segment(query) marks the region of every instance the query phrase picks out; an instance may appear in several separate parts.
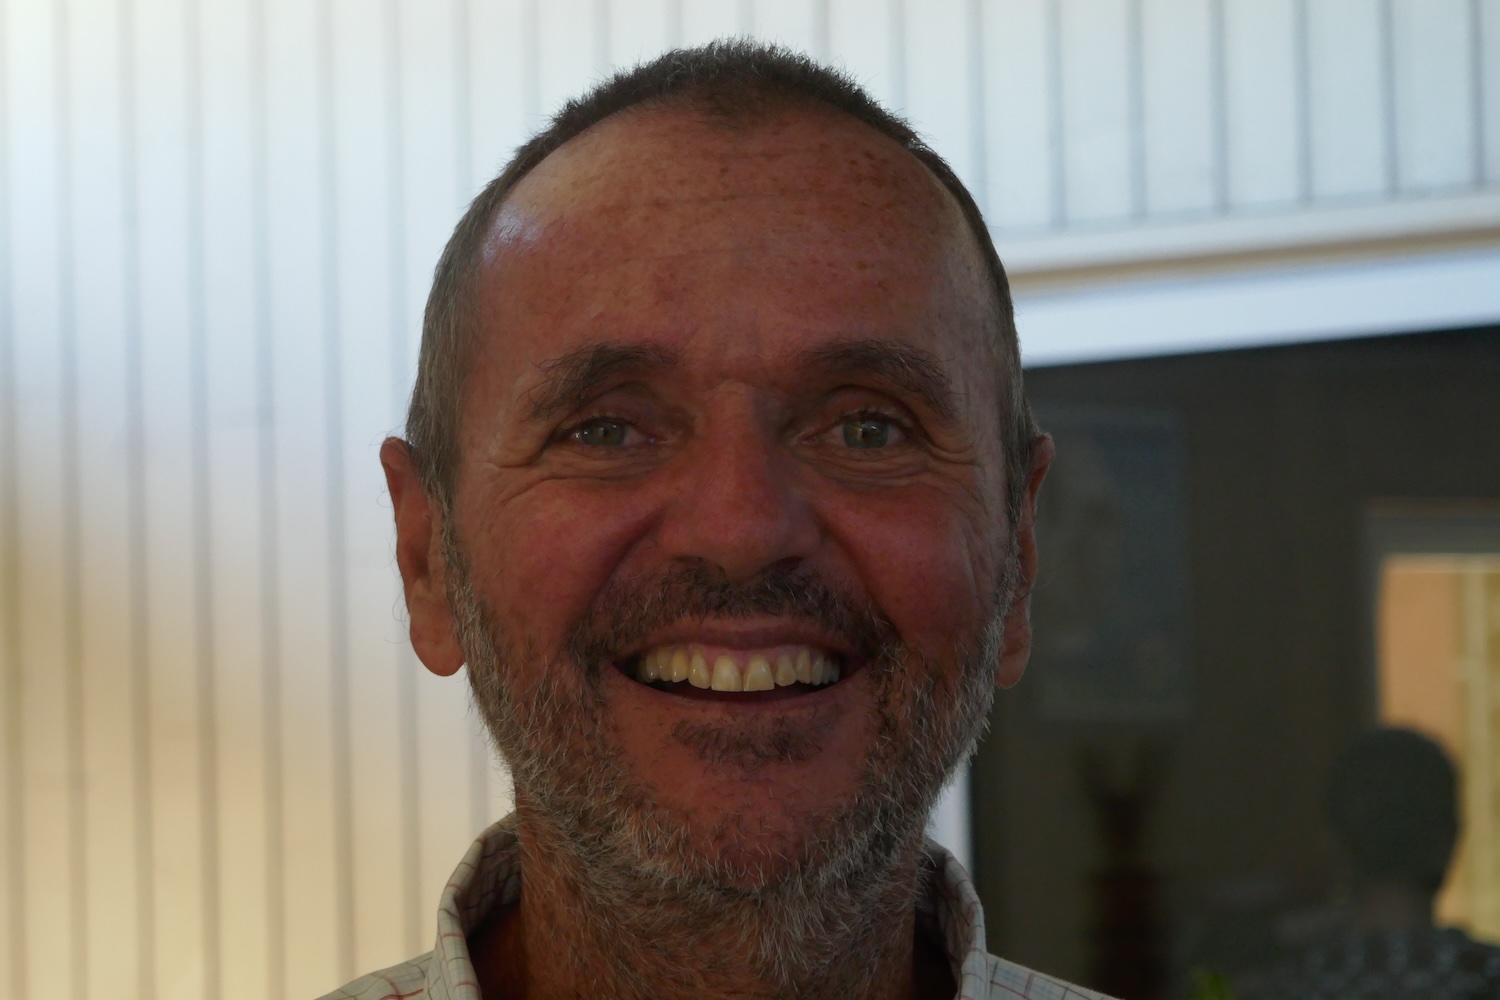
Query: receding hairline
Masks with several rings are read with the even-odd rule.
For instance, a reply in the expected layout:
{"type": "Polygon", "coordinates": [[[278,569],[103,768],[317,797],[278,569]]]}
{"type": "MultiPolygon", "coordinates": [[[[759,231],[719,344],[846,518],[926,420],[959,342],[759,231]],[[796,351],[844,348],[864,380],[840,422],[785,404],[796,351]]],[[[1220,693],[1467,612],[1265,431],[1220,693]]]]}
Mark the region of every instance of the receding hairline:
{"type": "MultiPolygon", "coordinates": [[[[956,195],[915,152],[881,129],[851,113],[816,97],[797,93],[779,94],[741,114],[730,111],[704,110],[705,98],[692,92],[676,93],[616,111],[560,144],[516,179],[492,208],[483,243],[489,245],[506,209],[529,198],[540,177],[558,169],[566,170],[581,157],[594,154],[593,144],[609,141],[608,134],[628,130],[668,130],[684,127],[709,136],[719,133],[748,135],[762,129],[820,120],[850,129],[851,134],[863,135],[889,154],[886,159],[892,164],[901,163],[945,216],[943,222],[962,235],[964,245],[972,251],[973,263],[983,272],[985,252],[972,228],[956,195]]],[[[814,144],[805,141],[785,147],[794,151],[811,152],[814,144]]],[[[823,175],[834,176],[833,169],[823,175]]]]}
{"type": "Polygon", "coordinates": [[[461,294],[470,303],[469,322],[477,322],[475,312],[485,271],[502,264],[498,228],[504,223],[507,207],[543,204],[546,194],[537,197],[535,185],[549,183],[543,172],[569,167],[558,163],[559,155],[566,160],[583,154],[581,148],[604,140],[609,131],[677,122],[707,131],[747,132],[784,122],[809,118],[837,122],[894,153],[888,160],[912,166],[909,176],[923,186],[934,210],[941,213],[944,243],[962,248],[956,255],[983,311],[988,329],[982,343],[998,363],[1003,360],[1003,335],[1010,323],[1002,293],[988,273],[985,250],[957,196],[927,162],[892,135],[855,114],[817,96],[793,91],[754,92],[755,99],[745,104],[724,104],[720,94],[687,90],[658,96],[615,111],[559,144],[515,178],[489,213],[489,218],[465,268],[461,294]]]}

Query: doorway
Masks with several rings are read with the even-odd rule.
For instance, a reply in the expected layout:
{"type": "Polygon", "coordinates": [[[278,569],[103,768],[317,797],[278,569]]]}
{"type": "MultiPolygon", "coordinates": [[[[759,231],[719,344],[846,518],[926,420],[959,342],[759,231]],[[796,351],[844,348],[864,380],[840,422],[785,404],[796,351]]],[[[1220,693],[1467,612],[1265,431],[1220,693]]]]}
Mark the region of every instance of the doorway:
{"type": "Polygon", "coordinates": [[[1374,569],[1375,714],[1379,724],[1416,729],[1443,744],[1459,768],[1461,780],[1462,833],[1449,874],[1435,907],[1438,924],[1461,927],[1476,938],[1500,943],[1500,514],[1469,514],[1386,515],[1372,521],[1374,569]]]}

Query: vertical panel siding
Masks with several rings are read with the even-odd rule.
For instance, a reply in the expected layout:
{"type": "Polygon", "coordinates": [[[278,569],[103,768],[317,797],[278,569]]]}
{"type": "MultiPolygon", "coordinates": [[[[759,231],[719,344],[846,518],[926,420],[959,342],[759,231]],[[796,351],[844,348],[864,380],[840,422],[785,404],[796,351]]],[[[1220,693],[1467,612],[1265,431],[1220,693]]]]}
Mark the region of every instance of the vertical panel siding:
{"type": "Polygon", "coordinates": [[[407,920],[399,901],[405,891],[405,829],[399,819],[407,789],[402,786],[401,676],[410,666],[401,654],[392,608],[400,595],[390,575],[389,512],[381,502],[381,475],[375,453],[384,432],[397,426],[395,385],[405,371],[394,371],[397,352],[390,348],[387,284],[394,247],[388,212],[405,210],[403,201],[390,195],[400,176],[390,155],[397,118],[385,114],[392,101],[399,98],[395,69],[387,59],[387,36],[400,37],[386,19],[396,8],[346,0],[333,6],[333,100],[337,261],[336,283],[338,356],[343,376],[342,465],[346,502],[341,513],[348,598],[345,627],[349,653],[351,812],[354,817],[386,816],[389,822],[361,825],[350,846],[353,877],[351,900],[354,967],[371,968],[406,949],[407,920]]]}
{"type": "Polygon", "coordinates": [[[986,6],[983,19],[985,96],[986,186],[989,224],[1000,233],[1046,229],[1054,220],[1054,200],[1058,195],[1051,153],[1053,125],[1057,111],[1051,86],[1054,51],[1049,42],[1051,4],[1024,0],[1003,0],[986,6]]]}
{"type": "Polygon", "coordinates": [[[614,66],[631,66],[671,46],[674,31],[680,30],[680,9],[674,9],[674,0],[644,0],[627,10],[613,11],[609,22],[608,41],[608,60],[614,66]]]}
{"type": "Polygon", "coordinates": [[[10,996],[247,998],[313,996],[355,973],[430,948],[432,904],[474,830],[510,808],[507,777],[490,759],[461,680],[429,677],[409,652],[377,448],[402,422],[430,269],[461,208],[545,114],[609,69],[673,45],[747,31],[830,56],[917,122],[969,183],[1001,236],[1130,227],[1222,214],[1295,214],[1354,199],[1374,203],[1494,190],[1500,179],[1500,0],[721,0],[451,0],[428,4],[350,0],[0,0],[0,796],[0,961],[10,996]]]}
{"type": "Polygon", "coordinates": [[[258,309],[256,170],[254,111],[257,100],[256,39],[260,14],[252,0],[223,4],[218,16],[200,19],[202,207],[202,313],[205,332],[202,384],[209,444],[206,467],[211,554],[213,705],[217,759],[212,761],[218,818],[216,823],[218,980],[209,971],[206,995],[238,1000],[274,995],[280,984],[273,966],[271,906],[272,853],[267,840],[267,704],[261,670],[274,647],[267,643],[264,625],[266,612],[258,446],[263,427],[257,383],[258,309]]]}
{"type": "Polygon", "coordinates": [[[137,121],[138,250],[140,257],[140,360],[141,438],[145,461],[143,531],[148,702],[153,871],[150,887],[155,929],[153,965],[158,996],[181,998],[203,995],[211,945],[205,924],[203,772],[205,768],[198,636],[201,582],[195,571],[194,448],[192,291],[195,169],[191,149],[189,53],[198,41],[187,37],[186,9],[181,1],[138,6],[133,44],[139,114],[137,121]]]}
{"type": "Polygon", "coordinates": [[[341,333],[340,250],[341,215],[338,194],[337,123],[340,117],[336,101],[336,40],[341,33],[335,23],[332,0],[319,0],[317,7],[317,112],[318,116],[321,276],[321,340],[324,366],[323,401],[327,439],[327,488],[325,518],[328,546],[330,708],[331,716],[333,803],[334,892],[337,909],[337,954],[339,979],[352,975],[356,966],[355,931],[353,789],[351,768],[350,643],[347,509],[344,420],[346,369],[341,333]]]}
{"type": "Polygon", "coordinates": [[[141,19],[133,1],[123,0],[120,5],[118,75],[117,79],[122,145],[119,182],[125,243],[124,361],[125,407],[124,433],[127,560],[123,581],[128,595],[129,621],[127,632],[131,728],[131,778],[135,795],[133,834],[134,869],[137,877],[135,930],[138,996],[155,996],[158,988],[155,811],[151,742],[152,718],[150,652],[148,643],[147,488],[143,370],[143,256],[140,152],[144,144],[140,131],[137,41],[141,19]]]}
{"type": "Polygon", "coordinates": [[[1500,0],[1472,0],[1474,34],[1471,40],[1475,115],[1473,127],[1480,174],[1477,183],[1490,186],[1500,183],[1500,0]]]}
{"type": "Polygon", "coordinates": [[[255,497],[259,579],[258,609],[264,790],[263,837],[266,860],[265,869],[266,975],[272,996],[283,995],[287,978],[286,918],[288,906],[285,878],[286,852],[283,832],[286,753],[281,743],[284,729],[282,703],[284,666],[281,654],[281,580],[278,455],[275,421],[272,291],[271,184],[270,17],[266,0],[250,0],[247,29],[249,43],[251,160],[249,202],[252,211],[250,271],[253,279],[254,363],[255,497]]]}
{"type": "Polygon", "coordinates": [[[1307,97],[1312,197],[1325,200],[1379,197],[1385,183],[1385,116],[1381,101],[1370,98],[1382,92],[1382,31],[1379,5],[1363,0],[1331,0],[1306,5],[1308,66],[1307,97]]]}
{"type": "Polygon", "coordinates": [[[61,508],[65,497],[62,408],[64,317],[60,257],[67,244],[58,224],[66,218],[67,184],[58,158],[62,148],[58,70],[64,23],[45,2],[9,6],[8,86],[20,99],[10,103],[12,183],[25,195],[13,198],[9,214],[15,232],[26,235],[12,259],[12,320],[21,335],[13,357],[17,383],[18,477],[18,659],[22,776],[19,826],[24,854],[20,890],[24,903],[24,994],[39,993],[39,988],[70,998],[79,983],[69,941],[77,917],[72,911],[74,869],[68,851],[71,827],[68,792],[64,629],[70,601],[62,568],[71,545],[61,508]]]}
{"type": "Polygon", "coordinates": [[[121,63],[122,13],[112,0],[71,3],[68,29],[72,75],[72,177],[74,274],[86,275],[86,294],[76,297],[79,481],[82,504],[80,541],[82,598],[81,649],[84,684],[84,777],[107,775],[109,780],[84,780],[85,867],[88,888],[79,936],[87,952],[80,996],[101,997],[119,993],[114,984],[135,984],[141,971],[137,926],[140,906],[148,889],[136,868],[135,819],[139,805],[130,767],[136,735],[132,717],[132,677],[127,639],[131,631],[131,602],[120,582],[130,561],[126,440],[128,387],[126,380],[127,240],[125,220],[123,109],[117,92],[121,63]]]}
{"type": "Polygon", "coordinates": [[[580,83],[585,85],[597,79],[604,69],[597,61],[595,35],[608,27],[600,23],[599,11],[593,0],[548,0],[538,5],[536,53],[539,69],[539,110],[544,114],[551,114],[578,91],[580,83]]]}
{"type": "Polygon", "coordinates": [[[205,258],[209,236],[206,193],[205,94],[207,87],[205,36],[201,9],[191,2],[183,7],[184,77],[186,130],[187,182],[183,190],[187,205],[188,352],[188,424],[191,488],[193,630],[198,749],[199,876],[202,884],[200,914],[203,963],[201,995],[210,1000],[221,998],[223,956],[220,833],[218,685],[219,677],[216,637],[213,514],[210,458],[212,441],[208,397],[209,336],[205,258]]]}
{"type": "Polygon", "coordinates": [[[1465,186],[1473,182],[1473,85],[1471,36],[1473,32],[1471,5],[1465,0],[1393,0],[1393,37],[1396,145],[1400,183],[1403,190],[1414,193],[1431,192],[1465,186]]]}
{"type": "Polygon", "coordinates": [[[1233,207],[1252,207],[1297,201],[1301,192],[1299,107],[1295,41],[1296,21],[1294,0],[1224,0],[1226,104],[1223,111],[1227,133],[1228,197],[1233,207]]]}
{"type": "Polygon", "coordinates": [[[895,43],[892,29],[902,0],[826,0],[829,59],[849,73],[879,99],[891,106],[899,106],[901,60],[895,58],[895,43]]]}
{"type": "Polygon", "coordinates": [[[983,191],[986,179],[977,173],[982,163],[979,149],[985,138],[974,130],[974,105],[982,96],[975,93],[970,65],[973,54],[967,42],[971,27],[966,0],[925,0],[921,3],[909,5],[906,21],[904,110],[914,127],[947,157],[954,170],[978,197],[983,191]]]}
{"type": "Polygon", "coordinates": [[[21,672],[19,582],[18,388],[15,319],[11,290],[12,225],[11,114],[12,82],[9,57],[13,16],[9,3],[0,3],[0,76],[0,968],[4,969],[3,987],[14,996],[24,995],[27,973],[25,954],[26,937],[24,832],[21,827],[25,742],[21,727],[23,688],[21,672]]]}
{"type": "Polygon", "coordinates": [[[1145,214],[1168,218],[1178,213],[1207,213],[1215,206],[1214,77],[1212,33],[1214,0],[1142,0],[1142,53],[1140,63],[1142,75],[1141,141],[1144,148],[1145,214]]]}
{"type": "MultiPolygon", "coordinates": [[[[10,289],[10,198],[9,125],[9,58],[0,61],[0,901],[0,968],[5,969],[3,985],[12,995],[20,995],[24,985],[23,839],[20,828],[23,738],[20,730],[21,688],[19,641],[16,467],[17,427],[15,354],[10,289]]],[[[0,53],[8,57],[10,12],[7,4],[0,4],[0,53]]]]}
{"type": "Polygon", "coordinates": [[[330,362],[323,333],[325,260],[320,116],[321,58],[318,5],[294,0],[265,0],[266,31],[268,312],[270,398],[269,433],[275,448],[276,559],[279,571],[276,646],[280,681],[278,694],[280,815],[281,893],[285,901],[279,930],[285,961],[284,989],[289,996],[315,995],[317,987],[337,980],[353,959],[342,951],[346,902],[337,898],[338,851],[335,823],[341,789],[335,786],[331,599],[330,542],[327,532],[330,446],[325,394],[330,362]]]}
{"type": "Polygon", "coordinates": [[[778,42],[809,53],[818,53],[821,48],[826,49],[827,40],[826,25],[826,3],[819,0],[755,0],[750,5],[749,32],[759,37],[778,42]]]}
{"type": "MultiPolygon", "coordinates": [[[[470,94],[470,197],[499,170],[531,124],[524,98],[524,79],[526,40],[522,32],[524,0],[469,0],[468,15],[469,32],[467,40],[470,94]]],[[[655,10],[665,33],[671,0],[663,0],[640,16],[624,19],[627,23],[643,30],[651,21],[649,10],[655,10]]],[[[619,55],[632,60],[656,52],[663,40],[648,34],[619,55]]],[[[623,44],[628,35],[618,31],[612,36],[623,44]]]]}
{"type": "Polygon", "coordinates": [[[1131,57],[1130,0],[1059,0],[1060,110],[1064,168],[1063,181],[1067,222],[1082,223],[1120,220],[1133,214],[1135,161],[1132,152],[1132,89],[1135,84],[1131,57]]]}
{"type": "MultiPolygon", "coordinates": [[[[681,44],[686,45],[700,44],[722,37],[741,34],[748,30],[747,22],[750,9],[745,0],[722,0],[716,3],[695,3],[690,0],[682,0],[679,8],[681,15],[681,44]]],[[[622,9],[628,9],[629,5],[620,5],[622,9]]]]}
{"type": "Polygon", "coordinates": [[[63,588],[61,663],[57,664],[63,685],[64,750],[61,762],[65,784],[69,831],[64,841],[68,864],[67,906],[70,920],[84,932],[69,934],[67,956],[75,995],[84,996],[88,990],[87,967],[89,928],[86,919],[89,891],[86,867],[85,832],[87,825],[83,772],[85,732],[82,635],[83,631],[79,382],[79,354],[76,204],[74,65],[71,13],[65,4],[53,7],[56,27],[54,64],[57,152],[59,190],[57,199],[60,386],[61,436],[63,550],[60,557],[63,588]]]}

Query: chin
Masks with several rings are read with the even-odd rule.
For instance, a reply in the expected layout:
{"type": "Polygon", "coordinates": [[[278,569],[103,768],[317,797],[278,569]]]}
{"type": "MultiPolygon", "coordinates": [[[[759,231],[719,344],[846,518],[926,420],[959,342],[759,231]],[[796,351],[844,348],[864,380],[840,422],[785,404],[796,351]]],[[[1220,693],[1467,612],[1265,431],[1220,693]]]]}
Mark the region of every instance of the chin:
{"type": "Polygon", "coordinates": [[[816,885],[853,867],[861,867],[871,861],[871,845],[862,836],[849,836],[858,822],[851,808],[808,814],[759,803],[755,807],[719,812],[700,810],[678,830],[670,851],[654,851],[650,857],[640,857],[644,868],[672,882],[736,894],[770,894],[783,887],[816,885]]]}
{"type": "Polygon", "coordinates": [[[707,852],[726,881],[745,889],[768,887],[817,867],[823,853],[819,848],[820,839],[809,822],[768,823],[765,816],[747,817],[738,815],[728,817],[717,826],[707,847],[707,852]]]}

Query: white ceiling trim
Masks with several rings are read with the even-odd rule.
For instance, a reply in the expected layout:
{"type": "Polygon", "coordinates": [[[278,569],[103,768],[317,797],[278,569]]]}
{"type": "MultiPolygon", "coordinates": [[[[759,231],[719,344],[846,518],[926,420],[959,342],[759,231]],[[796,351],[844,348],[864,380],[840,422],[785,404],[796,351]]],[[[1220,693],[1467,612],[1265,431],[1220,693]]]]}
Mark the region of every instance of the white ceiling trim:
{"type": "Polygon", "coordinates": [[[1123,219],[1113,226],[1098,225],[1024,236],[996,232],[997,250],[1018,287],[1076,272],[1149,267],[1177,270],[1227,258],[1264,257],[1323,249],[1347,252],[1384,244],[1411,242],[1435,243],[1469,241],[1489,233],[1500,244],[1500,190],[1471,191],[1377,201],[1275,205],[1258,212],[1240,208],[1232,215],[1123,219]]]}
{"type": "Polygon", "coordinates": [[[1025,364],[1049,365],[1351,337],[1500,324],[1500,245],[1475,249],[1321,265],[1304,263],[1228,275],[1170,279],[1156,278],[1056,291],[1016,291],[1016,310],[1025,364]]]}

